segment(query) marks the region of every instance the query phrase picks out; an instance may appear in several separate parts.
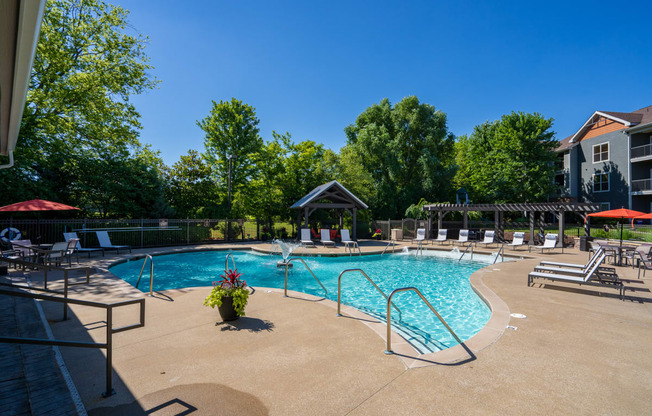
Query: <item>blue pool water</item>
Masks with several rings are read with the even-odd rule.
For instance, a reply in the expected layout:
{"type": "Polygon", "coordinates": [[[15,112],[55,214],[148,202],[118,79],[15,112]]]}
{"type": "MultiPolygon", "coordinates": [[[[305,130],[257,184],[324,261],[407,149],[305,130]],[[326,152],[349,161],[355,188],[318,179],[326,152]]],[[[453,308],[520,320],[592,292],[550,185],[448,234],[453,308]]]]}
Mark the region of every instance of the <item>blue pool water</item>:
{"type": "MultiPolygon", "coordinates": [[[[328,298],[337,302],[337,280],[341,270],[358,268],[363,269],[388,296],[394,289],[409,286],[417,287],[463,341],[476,334],[487,322],[491,314],[490,310],[471,288],[469,278],[473,272],[487,265],[487,262],[463,261],[458,263],[457,259],[432,256],[418,256],[403,254],[342,257],[304,257],[305,261],[327,289],[327,294],[298,260],[288,274],[288,289],[328,298]]],[[[155,257],[155,275],[154,290],[159,290],[203,286],[209,286],[223,274],[226,251],[200,251],[159,256],[155,257]]],[[[402,313],[392,310],[392,323],[395,330],[400,333],[416,348],[423,353],[445,349],[458,343],[414,292],[403,292],[394,296],[393,301],[402,313]]],[[[262,255],[251,251],[235,251],[233,255],[239,271],[244,273],[243,277],[251,287],[284,288],[284,268],[276,268],[281,256],[262,255]]],[[[360,273],[347,273],[342,280],[342,302],[385,321],[386,315],[386,300],[360,273]]],[[[135,284],[143,262],[139,260],[119,264],[111,268],[111,272],[131,284],[135,284]]],[[[148,292],[149,275],[145,272],[139,288],[148,292]]]]}

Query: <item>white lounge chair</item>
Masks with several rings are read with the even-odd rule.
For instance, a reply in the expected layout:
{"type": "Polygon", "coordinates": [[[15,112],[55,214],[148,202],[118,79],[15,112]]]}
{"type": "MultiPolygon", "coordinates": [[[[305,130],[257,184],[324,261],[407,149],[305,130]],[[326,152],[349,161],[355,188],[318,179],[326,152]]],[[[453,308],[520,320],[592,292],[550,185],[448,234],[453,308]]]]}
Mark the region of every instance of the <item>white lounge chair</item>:
{"type": "Polygon", "coordinates": [[[461,244],[469,242],[469,230],[465,229],[461,229],[459,232],[459,236],[457,242],[461,244]]]}
{"type": "Polygon", "coordinates": [[[525,233],[523,232],[514,232],[512,242],[508,244],[506,244],[506,246],[511,247],[513,247],[514,251],[518,247],[525,245],[524,243],[524,239],[525,233]]]}
{"type": "Polygon", "coordinates": [[[599,246],[596,251],[590,256],[589,260],[586,264],[570,263],[559,262],[547,261],[541,261],[540,266],[552,266],[572,268],[583,269],[587,269],[591,266],[598,255],[605,251],[599,246]]]}
{"type": "Polygon", "coordinates": [[[316,248],[316,247],[315,243],[311,240],[310,235],[310,229],[304,228],[305,229],[301,229],[301,241],[300,241],[303,246],[306,246],[311,245],[311,246],[316,248]]]}
{"type": "Polygon", "coordinates": [[[351,240],[350,237],[350,233],[348,229],[342,229],[341,232],[341,240],[342,242],[345,246],[345,252],[348,248],[350,254],[352,253],[352,249],[353,247],[358,248],[359,253],[360,251],[357,241],[351,240]]]}
{"type": "Polygon", "coordinates": [[[485,239],[481,242],[477,242],[476,245],[479,244],[484,244],[486,248],[487,247],[491,244],[495,244],[495,231],[485,231],[484,238],[485,239]]]}
{"type": "Polygon", "coordinates": [[[82,248],[82,247],[76,232],[65,232],[64,234],[63,232],[64,238],[67,242],[68,241],[73,238],[78,240],[75,250],[78,253],[88,253],[88,257],[90,258],[90,254],[93,252],[101,252],[104,257],[104,249],[102,248],[82,248]]]}
{"type": "Polygon", "coordinates": [[[97,238],[100,245],[104,250],[115,250],[119,254],[119,249],[128,249],[131,254],[131,247],[127,245],[113,245],[111,242],[107,231],[96,231],[97,238]]]}
{"type": "Polygon", "coordinates": [[[443,244],[444,243],[447,241],[447,229],[439,229],[438,232],[437,238],[434,240],[432,241],[438,242],[443,244]]]}
{"type": "Polygon", "coordinates": [[[412,240],[413,244],[415,242],[420,243],[426,241],[426,229],[424,228],[419,228],[418,230],[417,228],[416,238],[412,240]]]}
{"type": "MultiPolygon", "coordinates": [[[[543,262],[534,269],[535,272],[546,272],[576,275],[584,275],[594,266],[596,261],[604,254],[604,251],[600,250],[592,257],[586,265],[583,265],[567,263],[543,262]]],[[[599,266],[597,273],[616,274],[615,268],[611,267],[605,267],[599,266]]]]}
{"type": "Polygon", "coordinates": [[[321,236],[321,241],[324,246],[329,246],[336,247],[335,242],[330,239],[330,230],[328,229],[322,229],[320,230],[321,236]]]}
{"type": "MultiPolygon", "coordinates": [[[[545,248],[551,250],[555,248],[557,243],[558,236],[559,235],[550,233],[545,235],[545,238],[544,243],[541,247],[541,249],[542,255],[545,248]]],[[[563,252],[563,247],[562,249],[562,254],[563,252]]]]}
{"type": "Polygon", "coordinates": [[[593,265],[590,269],[579,274],[553,273],[538,271],[533,271],[528,274],[528,286],[531,286],[536,278],[558,281],[588,285],[606,287],[614,287],[619,288],[621,300],[624,296],[624,287],[622,282],[615,273],[607,273],[603,274],[599,272],[600,266],[606,257],[605,253],[601,252],[596,258],[593,265]]]}

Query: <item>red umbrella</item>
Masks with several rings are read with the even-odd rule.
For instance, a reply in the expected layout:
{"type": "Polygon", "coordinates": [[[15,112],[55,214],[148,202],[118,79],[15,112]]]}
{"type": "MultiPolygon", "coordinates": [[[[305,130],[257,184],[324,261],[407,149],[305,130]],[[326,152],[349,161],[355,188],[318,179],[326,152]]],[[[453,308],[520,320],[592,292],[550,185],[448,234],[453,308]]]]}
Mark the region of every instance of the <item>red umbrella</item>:
{"type": "Polygon", "coordinates": [[[50,211],[73,210],[79,210],[79,208],[67,205],[61,203],[37,199],[26,201],[12,204],[6,206],[0,207],[0,212],[20,212],[43,211],[50,211]]]}
{"type": "Polygon", "coordinates": [[[637,219],[652,219],[652,213],[648,214],[645,214],[637,216],[632,218],[632,227],[634,227],[634,220],[637,219]]]}
{"type": "MultiPolygon", "coordinates": [[[[79,210],[79,208],[56,202],[49,201],[45,200],[35,199],[34,200],[26,201],[0,207],[0,212],[23,212],[46,211],[56,211],[75,210],[79,210]]],[[[19,233],[18,230],[11,228],[11,218],[10,221],[10,227],[2,231],[3,238],[7,230],[10,236],[12,231],[19,233]]],[[[36,227],[37,231],[40,230],[40,218],[37,216],[37,223],[36,227]]],[[[41,238],[39,235],[36,240],[41,238]]]]}
{"type": "MultiPolygon", "coordinates": [[[[638,217],[645,215],[645,213],[627,209],[622,208],[618,209],[604,211],[588,214],[588,216],[594,217],[611,218],[615,218],[622,219],[629,218],[627,219],[638,217]]],[[[621,223],[620,244],[622,248],[622,238],[623,228],[621,223]]]]}

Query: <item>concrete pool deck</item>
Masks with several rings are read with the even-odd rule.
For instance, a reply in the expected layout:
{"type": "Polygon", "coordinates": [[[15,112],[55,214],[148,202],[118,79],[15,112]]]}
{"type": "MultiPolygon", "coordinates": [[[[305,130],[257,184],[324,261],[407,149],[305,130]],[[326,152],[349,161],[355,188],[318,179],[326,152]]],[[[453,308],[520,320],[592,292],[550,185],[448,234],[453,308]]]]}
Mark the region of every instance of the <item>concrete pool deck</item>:
{"type": "MultiPolygon", "coordinates": [[[[652,344],[652,274],[631,285],[640,290],[627,293],[623,302],[614,290],[559,283],[536,283],[534,287],[526,286],[526,275],[543,258],[585,264],[588,254],[575,250],[543,255],[521,249],[516,254],[533,258],[487,266],[473,275],[505,302],[510,312],[527,315],[525,319],[512,318],[495,342],[475,353],[475,358],[457,364],[429,365],[413,369],[401,357],[383,354],[386,342],[360,318],[336,317],[332,302],[296,295],[284,298],[279,290],[257,289],[250,298],[246,317],[227,325],[221,322],[217,311],[202,305],[209,288],[196,288],[164,291],[146,298],[146,327],[114,335],[113,355],[115,396],[103,399],[105,355],[99,350],[59,348],[89,414],[171,414],[248,415],[326,414],[331,415],[425,414],[646,414],[652,409],[652,358],[648,347],[652,344]]],[[[61,323],[61,305],[43,304],[56,338],[103,341],[105,312],[71,305],[71,319],[61,323]]],[[[97,268],[90,286],[74,286],[70,297],[104,301],[143,296],[139,291],[103,270],[111,263],[131,255],[108,256],[81,261],[97,268]]],[[[136,322],[138,316],[135,306],[115,311],[115,326],[136,322]]],[[[309,248],[298,251],[325,255],[344,248],[309,248]]],[[[131,257],[149,253],[188,250],[183,247],[157,250],[135,250],[131,257]]],[[[620,277],[636,280],[636,269],[618,267],[620,277]]],[[[370,242],[362,251],[382,250],[386,243],[370,242]]],[[[269,245],[254,244],[258,249],[267,250],[269,245]]]]}

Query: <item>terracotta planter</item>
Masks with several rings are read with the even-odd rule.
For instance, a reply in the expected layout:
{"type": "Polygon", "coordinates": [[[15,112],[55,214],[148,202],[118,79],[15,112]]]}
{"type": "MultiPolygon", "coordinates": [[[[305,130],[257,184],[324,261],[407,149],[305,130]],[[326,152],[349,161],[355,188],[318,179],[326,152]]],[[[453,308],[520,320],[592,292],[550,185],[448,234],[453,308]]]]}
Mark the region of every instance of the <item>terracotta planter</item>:
{"type": "Polygon", "coordinates": [[[218,307],[219,313],[223,321],[232,321],[238,319],[238,316],[233,306],[233,296],[223,296],[222,299],[222,305],[218,307]]]}

